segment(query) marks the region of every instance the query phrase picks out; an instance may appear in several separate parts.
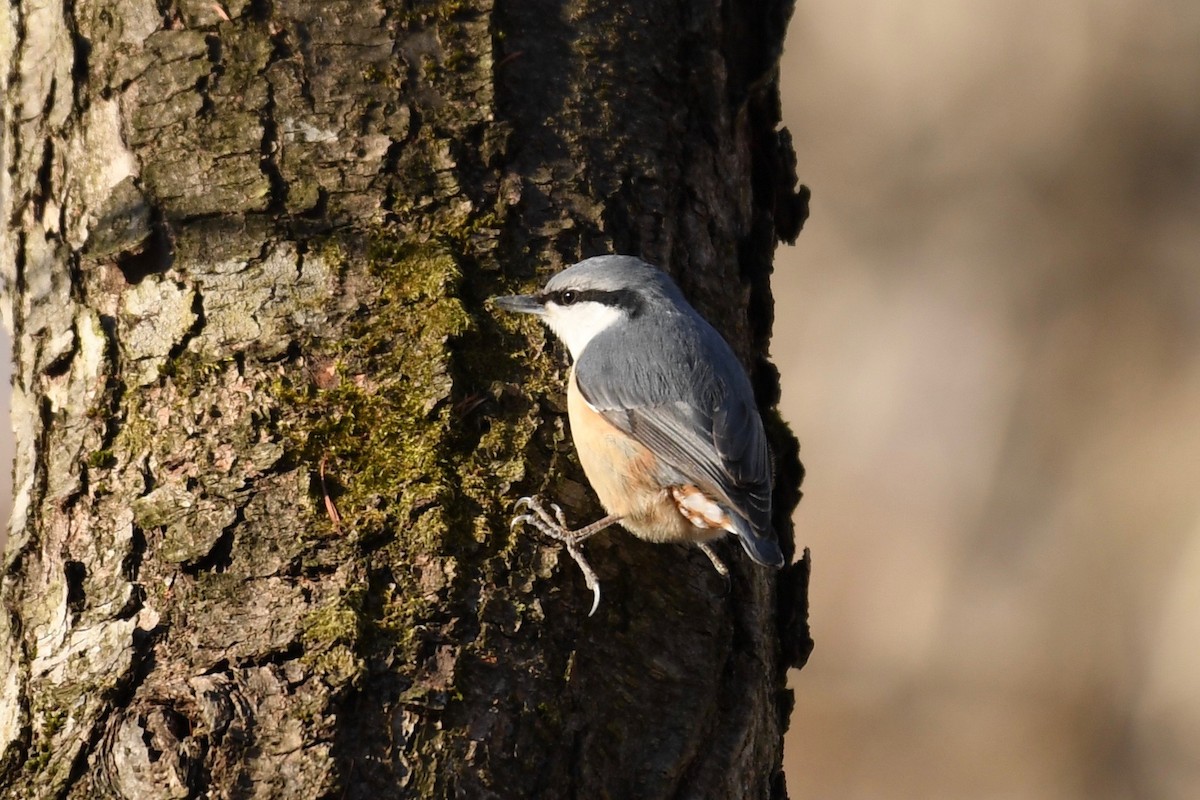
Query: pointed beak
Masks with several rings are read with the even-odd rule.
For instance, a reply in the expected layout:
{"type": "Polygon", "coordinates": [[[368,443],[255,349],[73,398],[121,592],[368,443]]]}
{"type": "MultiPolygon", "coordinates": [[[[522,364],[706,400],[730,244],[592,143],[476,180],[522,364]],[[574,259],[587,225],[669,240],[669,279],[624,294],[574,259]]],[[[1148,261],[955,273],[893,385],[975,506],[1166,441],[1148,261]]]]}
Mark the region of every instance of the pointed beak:
{"type": "Polygon", "coordinates": [[[497,307],[506,311],[532,314],[541,316],[545,314],[545,309],[541,301],[533,295],[517,295],[513,296],[504,296],[492,298],[491,302],[497,307]]]}

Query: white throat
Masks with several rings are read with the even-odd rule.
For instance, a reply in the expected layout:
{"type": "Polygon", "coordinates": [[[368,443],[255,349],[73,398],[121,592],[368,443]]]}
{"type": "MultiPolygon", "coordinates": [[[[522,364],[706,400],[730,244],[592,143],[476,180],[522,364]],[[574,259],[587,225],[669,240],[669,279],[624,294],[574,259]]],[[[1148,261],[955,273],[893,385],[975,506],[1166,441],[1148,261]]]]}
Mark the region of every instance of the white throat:
{"type": "Polygon", "coordinates": [[[620,320],[625,312],[617,307],[591,301],[585,301],[569,306],[561,306],[551,302],[546,305],[545,321],[557,337],[564,342],[571,354],[573,361],[577,361],[587,345],[595,336],[620,320]]]}

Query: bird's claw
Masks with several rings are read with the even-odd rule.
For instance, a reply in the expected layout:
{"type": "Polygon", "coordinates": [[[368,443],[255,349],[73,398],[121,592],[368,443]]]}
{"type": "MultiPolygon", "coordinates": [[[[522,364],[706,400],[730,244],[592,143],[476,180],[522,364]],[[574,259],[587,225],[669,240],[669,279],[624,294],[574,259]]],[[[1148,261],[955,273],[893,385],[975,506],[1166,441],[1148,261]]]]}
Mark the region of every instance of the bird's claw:
{"type": "Polygon", "coordinates": [[[598,577],[584,556],[579,544],[574,537],[574,532],[568,528],[563,510],[555,503],[549,504],[553,516],[544,508],[539,500],[533,496],[527,496],[518,499],[514,507],[515,512],[525,510],[533,513],[518,514],[511,521],[509,530],[514,530],[519,526],[525,524],[531,525],[543,534],[563,544],[568,554],[575,562],[583,574],[586,586],[593,592],[593,602],[588,617],[592,616],[598,607],[600,600],[600,585],[598,577]]]}
{"type": "Polygon", "coordinates": [[[567,542],[571,540],[572,531],[568,528],[563,511],[557,504],[551,503],[550,508],[553,512],[553,517],[545,508],[536,496],[527,496],[518,499],[514,507],[515,512],[525,510],[533,513],[520,514],[514,518],[510,524],[510,529],[514,529],[519,524],[531,524],[544,534],[558,541],[567,542]]]}
{"type": "Polygon", "coordinates": [[[593,603],[588,615],[590,617],[595,613],[600,601],[600,584],[597,576],[584,557],[582,552],[576,544],[569,542],[566,546],[567,552],[577,564],[584,576],[585,584],[593,593],[593,603]]]}

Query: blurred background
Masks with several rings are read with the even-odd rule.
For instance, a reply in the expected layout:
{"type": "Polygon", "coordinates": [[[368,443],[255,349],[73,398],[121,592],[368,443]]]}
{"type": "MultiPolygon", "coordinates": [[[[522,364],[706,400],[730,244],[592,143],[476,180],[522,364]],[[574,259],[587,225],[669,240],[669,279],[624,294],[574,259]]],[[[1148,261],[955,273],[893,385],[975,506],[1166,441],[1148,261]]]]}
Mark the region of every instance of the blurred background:
{"type": "MultiPolygon", "coordinates": [[[[962,0],[798,0],[782,67],[785,119],[795,138],[801,177],[814,191],[811,219],[795,248],[781,248],[777,261],[778,328],[774,356],[784,376],[784,411],[800,438],[809,474],[797,519],[798,543],[813,549],[812,626],[817,647],[806,670],[792,675],[798,701],[788,742],[789,787],[794,800],[936,798],[1052,800],[1200,797],[1200,1],[1081,0],[977,2],[962,0]]],[[[6,516],[10,487],[0,480],[6,516]]]]}
{"type": "Polygon", "coordinates": [[[1079,0],[984,2],[960,0],[798,0],[782,66],[785,122],[795,138],[801,179],[813,188],[812,215],[795,248],[781,247],[776,260],[777,328],[773,355],[784,377],[784,412],[800,439],[808,476],[796,518],[798,543],[812,549],[811,622],[816,648],[807,668],[791,677],[798,699],[788,743],[789,789],[794,800],[924,798],[1200,798],[1200,1],[1079,0]]]}

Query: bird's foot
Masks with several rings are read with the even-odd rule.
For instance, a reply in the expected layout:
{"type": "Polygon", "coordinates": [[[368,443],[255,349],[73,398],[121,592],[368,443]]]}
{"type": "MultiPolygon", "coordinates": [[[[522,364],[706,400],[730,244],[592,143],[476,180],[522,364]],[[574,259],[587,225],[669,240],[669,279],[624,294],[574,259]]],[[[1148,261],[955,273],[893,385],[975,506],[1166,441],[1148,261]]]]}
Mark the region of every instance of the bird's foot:
{"type": "Polygon", "coordinates": [[[511,520],[510,528],[514,529],[523,524],[529,524],[548,537],[562,543],[583,574],[587,587],[593,592],[593,603],[588,616],[593,615],[600,601],[600,584],[595,572],[582,553],[581,542],[600,529],[592,524],[577,531],[573,531],[568,528],[562,508],[552,502],[549,507],[553,514],[545,508],[537,497],[529,496],[520,498],[513,509],[517,511],[527,510],[531,513],[520,513],[511,520]]]}

